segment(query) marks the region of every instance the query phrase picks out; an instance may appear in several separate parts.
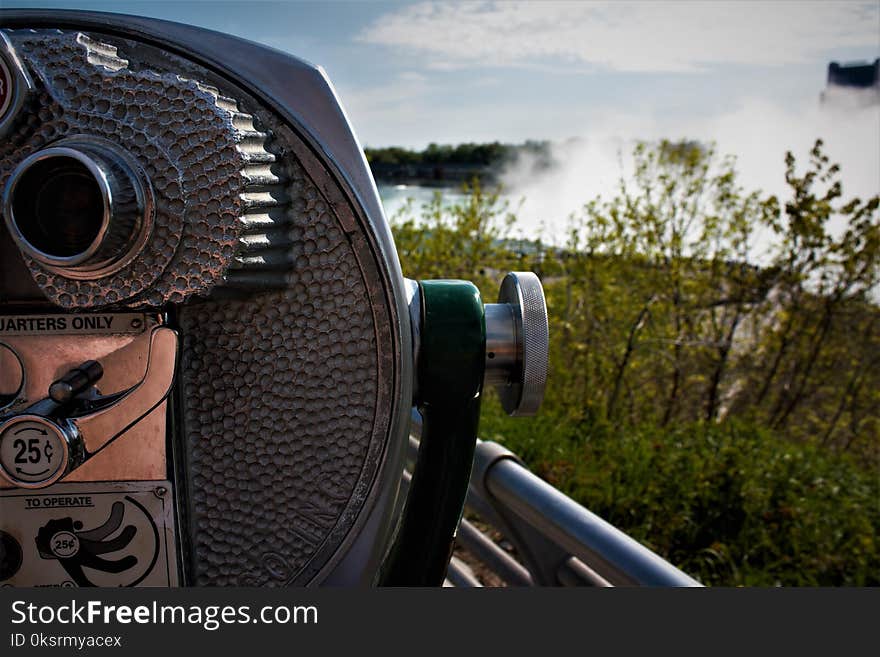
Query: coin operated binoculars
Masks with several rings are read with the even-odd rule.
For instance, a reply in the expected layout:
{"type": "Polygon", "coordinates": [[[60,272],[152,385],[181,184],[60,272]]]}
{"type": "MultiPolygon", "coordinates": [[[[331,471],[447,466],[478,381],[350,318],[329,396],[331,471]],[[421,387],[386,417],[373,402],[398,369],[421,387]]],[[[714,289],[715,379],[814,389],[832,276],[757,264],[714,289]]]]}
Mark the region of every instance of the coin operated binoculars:
{"type": "Polygon", "coordinates": [[[335,93],[321,70],[285,54],[228,36],[163,21],[80,12],[0,11],[0,181],[3,220],[0,230],[0,585],[149,586],[220,585],[261,586],[382,584],[437,585],[442,582],[469,479],[483,386],[498,386],[505,409],[516,416],[534,413],[542,399],[547,363],[547,317],[541,285],[533,273],[508,273],[497,303],[484,304],[476,287],[465,281],[412,281],[404,278],[371,174],[335,93]],[[402,486],[412,407],[424,416],[419,458],[408,489],[402,486]]]}

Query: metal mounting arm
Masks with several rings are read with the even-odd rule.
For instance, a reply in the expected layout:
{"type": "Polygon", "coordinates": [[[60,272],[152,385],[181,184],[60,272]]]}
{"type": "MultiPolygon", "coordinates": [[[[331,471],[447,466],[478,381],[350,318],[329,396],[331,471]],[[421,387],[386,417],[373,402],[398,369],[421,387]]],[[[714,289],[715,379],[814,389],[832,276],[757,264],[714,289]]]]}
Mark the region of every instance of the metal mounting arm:
{"type": "Polygon", "coordinates": [[[159,405],[167,396],[174,380],[177,346],[177,334],[169,328],[160,327],[153,330],[151,335],[148,362],[144,377],[141,382],[107,408],[72,420],[84,443],[87,457],[96,453],[159,405]]]}
{"type": "Polygon", "coordinates": [[[456,530],[461,516],[471,470],[478,426],[485,357],[485,325],[483,305],[479,291],[472,283],[454,280],[420,281],[420,301],[417,405],[424,420],[422,440],[398,537],[381,578],[381,584],[395,586],[436,586],[442,583],[451,554],[456,530]]]}
{"type": "Polygon", "coordinates": [[[497,386],[504,410],[512,415],[533,415],[541,404],[547,375],[548,352],[548,320],[542,285],[537,276],[529,272],[511,272],[503,280],[498,303],[483,305],[479,290],[470,282],[453,280],[421,281],[411,300],[414,352],[417,374],[415,403],[424,422],[419,450],[400,531],[380,582],[387,585],[439,585],[444,577],[461,516],[473,462],[484,383],[497,386]]]}

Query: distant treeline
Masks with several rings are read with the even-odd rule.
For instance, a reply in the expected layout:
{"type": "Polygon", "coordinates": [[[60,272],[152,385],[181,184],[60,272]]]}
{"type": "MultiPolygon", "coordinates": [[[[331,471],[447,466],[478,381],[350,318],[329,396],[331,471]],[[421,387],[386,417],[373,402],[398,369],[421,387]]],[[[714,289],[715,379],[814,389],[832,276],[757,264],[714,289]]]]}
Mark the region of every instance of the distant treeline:
{"type": "Polygon", "coordinates": [[[400,147],[366,148],[365,154],[375,178],[381,183],[399,183],[429,185],[444,185],[460,183],[476,178],[484,184],[497,182],[497,177],[507,164],[526,154],[530,157],[538,168],[552,166],[550,141],[527,141],[521,144],[505,144],[497,141],[489,143],[466,143],[455,145],[443,145],[432,143],[422,150],[413,150],[400,147]]]}

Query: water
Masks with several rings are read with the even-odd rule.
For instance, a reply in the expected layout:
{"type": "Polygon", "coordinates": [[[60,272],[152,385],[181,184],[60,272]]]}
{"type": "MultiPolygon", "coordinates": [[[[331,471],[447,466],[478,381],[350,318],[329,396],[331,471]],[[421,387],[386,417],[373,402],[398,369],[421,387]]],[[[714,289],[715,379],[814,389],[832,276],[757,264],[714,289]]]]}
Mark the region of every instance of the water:
{"type": "Polygon", "coordinates": [[[426,187],[415,185],[396,185],[378,184],[378,191],[388,219],[393,220],[400,210],[406,206],[407,201],[411,198],[412,206],[411,216],[416,218],[420,216],[421,206],[431,201],[435,193],[441,194],[443,205],[450,205],[463,200],[465,197],[458,188],[450,187],[426,187]]]}

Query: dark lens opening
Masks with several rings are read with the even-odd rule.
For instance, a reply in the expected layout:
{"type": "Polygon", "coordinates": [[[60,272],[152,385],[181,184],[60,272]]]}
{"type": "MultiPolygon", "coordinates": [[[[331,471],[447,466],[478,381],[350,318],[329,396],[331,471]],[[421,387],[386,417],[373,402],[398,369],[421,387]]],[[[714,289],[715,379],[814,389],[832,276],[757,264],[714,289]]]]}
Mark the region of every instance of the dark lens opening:
{"type": "Polygon", "coordinates": [[[100,235],[104,220],[104,201],[101,188],[94,175],[87,166],[75,158],[66,156],[53,156],[34,163],[21,174],[15,189],[12,204],[13,219],[23,238],[34,248],[52,257],[67,258],[79,255],[86,251],[100,235]]]}

